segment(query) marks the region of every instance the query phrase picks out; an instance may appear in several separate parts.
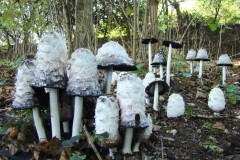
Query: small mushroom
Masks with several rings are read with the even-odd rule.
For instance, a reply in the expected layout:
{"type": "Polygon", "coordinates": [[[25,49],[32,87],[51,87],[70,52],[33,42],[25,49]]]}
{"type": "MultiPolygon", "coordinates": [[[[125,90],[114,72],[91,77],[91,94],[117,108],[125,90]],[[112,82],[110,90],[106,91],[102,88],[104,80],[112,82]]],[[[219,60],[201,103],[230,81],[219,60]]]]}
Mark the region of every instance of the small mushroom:
{"type": "Polygon", "coordinates": [[[222,84],[226,84],[226,78],[227,74],[226,73],[228,65],[230,67],[234,66],[233,65],[230,58],[227,54],[222,54],[219,58],[217,64],[217,66],[222,66],[222,84]]]}
{"type": "Polygon", "coordinates": [[[177,48],[175,49],[182,48],[182,45],[181,44],[177,42],[169,41],[164,40],[163,43],[163,45],[169,48],[168,56],[167,61],[167,66],[166,77],[166,81],[168,85],[169,87],[170,85],[170,78],[171,66],[172,48],[177,48]]]}
{"type": "Polygon", "coordinates": [[[82,127],[81,123],[82,119],[83,103],[83,97],[97,97],[101,95],[102,94],[98,80],[98,73],[96,59],[92,52],[88,49],[84,48],[80,48],[73,52],[70,61],[71,65],[68,73],[69,77],[67,88],[67,93],[73,96],[75,96],[74,109],[74,116],[72,130],[72,137],[74,136],[78,136],[81,128],[82,127]]]}
{"type": "Polygon", "coordinates": [[[14,96],[14,100],[12,104],[12,108],[17,109],[23,109],[30,108],[32,109],[33,117],[38,136],[39,140],[39,141],[43,141],[47,139],[46,136],[45,130],[40,116],[38,107],[40,106],[39,102],[36,96],[35,92],[30,86],[31,83],[33,79],[35,68],[36,70],[35,61],[35,60],[31,58],[32,59],[27,59],[21,62],[21,63],[18,69],[16,77],[16,81],[15,85],[16,91],[14,96]]]}
{"type": "Polygon", "coordinates": [[[147,116],[149,127],[147,127],[147,128],[143,130],[144,131],[140,133],[138,139],[137,143],[134,145],[133,152],[139,152],[139,149],[140,143],[148,140],[152,133],[153,124],[152,123],[152,119],[150,114],[147,115],[147,116]]]}
{"type": "Polygon", "coordinates": [[[56,137],[55,136],[59,139],[61,139],[60,125],[59,108],[58,91],[60,89],[65,89],[66,85],[66,78],[64,74],[64,70],[65,64],[68,58],[66,42],[60,34],[56,32],[50,32],[42,37],[38,45],[38,50],[36,54],[36,68],[34,72],[35,73],[34,78],[32,85],[34,87],[45,88],[49,88],[50,102],[51,125],[52,127],[52,137],[56,137]]]}
{"type": "Polygon", "coordinates": [[[214,111],[215,112],[219,112],[225,109],[226,102],[225,101],[224,92],[219,88],[213,88],[210,92],[208,98],[208,107],[214,111]]]}
{"type": "Polygon", "coordinates": [[[153,67],[159,67],[159,70],[160,80],[163,80],[164,77],[163,66],[166,66],[167,62],[166,64],[166,59],[163,51],[161,50],[156,54],[155,55],[153,61],[151,64],[153,67]]]}
{"type": "Polygon", "coordinates": [[[137,69],[135,65],[132,63],[132,59],[130,58],[129,57],[126,51],[123,46],[121,46],[118,42],[112,41],[110,41],[102,45],[102,47],[98,49],[96,57],[97,63],[98,65],[98,69],[105,69],[106,71],[104,83],[103,88],[103,92],[107,94],[110,94],[111,88],[112,74],[113,70],[120,71],[132,71],[137,69]]]}
{"type": "Polygon", "coordinates": [[[200,61],[199,71],[199,75],[198,78],[202,78],[203,70],[203,61],[210,61],[208,57],[207,50],[203,48],[200,48],[197,53],[197,55],[195,59],[196,61],[200,61]]]}
{"type": "Polygon", "coordinates": [[[193,62],[195,59],[196,55],[196,51],[194,49],[190,49],[187,54],[186,59],[186,61],[190,61],[190,73],[192,76],[193,72],[193,62]]]}
{"type": "Polygon", "coordinates": [[[180,94],[176,94],[174,93],[170,95],[168,100],[167,109],[167,117],[170,118],[175,118],[180,116],[184,114],[185,110],[185,103],[182,96],[180,94]]]}
{"type": "Polygon", "coordinates": [[[118,98],[121,111],[121,125],[125,127],[126,127],[126,131],[125,136],[122,152],[132,154],[131,147],[133,132],[133,128],[144,128],[148,127],[147,118],[145,114],[144,95],[144,88],[142,80],[136,75],[132,73],[125,72],[121,72],[118,77],[117,88],[117,98],[118,98]]]}
{"type": "Polygon", "coordinates": [[[156,111],[158,111],[158,103],[159,95],[164,94],[169,88],[166,82],[162,80],[159,79],[161,78],[155,78],[155,77],[154,73],[150,72],[148,72],[145,77],[143,81],[143,85],[145,86],[145,91],[149,97],[150,97],[154,96],[154,100],[153,109],[156,111]]]}
{"type": "Polygon", "coordinates": [[[151,45],[158,42],[158,40],[154,38],[145,38],[147,39],[142,39],[142,44],[148,44],[148,54],[149,68],[149,72],[152,72],[152,67],[151,62],[152,64],[152,50],[151,45]]]}

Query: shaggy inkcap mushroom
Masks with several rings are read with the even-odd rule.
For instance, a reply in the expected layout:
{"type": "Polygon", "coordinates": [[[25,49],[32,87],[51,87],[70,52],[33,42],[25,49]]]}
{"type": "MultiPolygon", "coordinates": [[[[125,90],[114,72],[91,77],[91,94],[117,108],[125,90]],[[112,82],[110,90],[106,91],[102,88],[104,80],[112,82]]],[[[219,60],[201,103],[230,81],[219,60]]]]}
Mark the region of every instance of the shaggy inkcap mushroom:
{"type": "Polygon", "coordinates": [[[110,147],[114,147],[121,142],[121,140],[120,135],[118,130],[119,122],[119,110],[120,110],[117,99],[113,96],[100,96],[97,100],[97,102],[95,112],[95,127],[96,135],[101,135],[107,133],[109,136],[104,139],[104,141],[100,142],[101,146],[109,148],[110,147]]]}
{"type": "Polygon", "coordinates": [[[167,109],[167,117],[169,118],[173,118],[178,117],[184,114],[185,110],[185,103],[182,96],[178,94],[173,93],[173,94],[170,95],[168,100],[167,109]]]}
{"type": "Polygon", "coordinates": [[[15,88],[16,86],[16,91],[14,96],[14,100],[12,104],[12,108],[17,109],[21,109],[32,108],[34,122],[38,135],[39,141],[43,141],[46,140],[46,135],[39,112],[39,108],[38,110],[39,105],[38,101],[36,97],[35,92],[30,85],[32,81],[34,75],[35,67],[35,60],[31,58],[24,60],[20,65],[17,72],[16,79],[15,88]]]}
{"type": "Polygon", "coordinates": [[[190,49],[187,54],[186,59],[186,61],[190,61],[190,72],[192,75],[193,71],[193,61],[195,61],[196,53],[197,52],[193,49],[190,49]]]}
{"type": "Polygon", "coordinates": [[[167,63],[166,60],[164,53],[161,49],[159,52],[155,54],[153,61],[151,64],[153,67],[156,66],[160,66],[161,65],[166,66],[167,63]]]}
{"type": "Polygon", "coordinates": [[[97,66],[96,59],[92,52],[88,49],[84,48],[79,48],[73,53],[70,62],[71,62],[69,71],[68,76],[69,79],[67,89],[67,93],[73,96],[75,96],[74,109],[74,115],[72,133],[72,137],[74,136],[78,136],[80,131],[82,127],[81,120],[82,122],[83,101],[83,97],[93,97],[100,96],[101,92],[100,85],[98,81],[98,71],[97,66]]]}
{"type": "Polygon", "coordinates": [[[232,67],[233,65],[230,58],[227,54],[222,54],[219,58],[217,64],[217,66],[222,66],[222,84],[226,84],[226,79],[227,75],[226,71],[227,73],[227,68],[225,67],[232,67]]]}
{"type": "Polygon", "coordinates": [[[130,58],[129,57],[126,51],[118,42],[110,41],[102,45],[102,47],[98,49],[96,57],[98,66],[98,69],[105,69],[106,71],[104,85],[103,89],[105,94],[110,94],[111,84],[112,78],[112,74],[113,70],[122,71],[132,71],[137,69],[135,65],[132,63],[132,59],[130,58]]]}
{"type": "Polygon", "coordinates": [[[196,61],[200,61],[199,71],[199,75],[198,78],[202,78],[203,70],[203,61],[210,61],[208,57],[207,50],[203,48],[200,48],[197,53],[197,55],[195,59],[196,61]]]}
{"type": "Polygon", "coordinates": [[[214,88],[210,91],[208,99],[208,107],[214,111],[214,112],[218,112],[223,110],[225,109],[225,105],[226,105],[225,99],[223,91],[219,88],[214,88]]]}

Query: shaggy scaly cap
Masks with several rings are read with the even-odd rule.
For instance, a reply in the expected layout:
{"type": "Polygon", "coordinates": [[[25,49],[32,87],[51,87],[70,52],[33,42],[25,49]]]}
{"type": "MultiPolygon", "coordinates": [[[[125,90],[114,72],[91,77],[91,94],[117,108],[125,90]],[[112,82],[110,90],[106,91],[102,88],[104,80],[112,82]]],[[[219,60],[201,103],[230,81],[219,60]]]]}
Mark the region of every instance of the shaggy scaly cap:
{"type": "Polygon", "coordinates": [[[225,99],[223,91],[219,88],[214,88],[210,91],[208,99],[208,107],[214,111],[214,112],[218,112],[224,109],[225,109],[225,105],[226,105],[225,99]]]}
{"type": "Polygon", "coordinates": [[[173,94],[170,95],[168,100],[167,109],[167,117],[172,118],[178,117],[184,114],[185,110],[185,103],[182,96],[178,94],[173,93],[173,94]]]}

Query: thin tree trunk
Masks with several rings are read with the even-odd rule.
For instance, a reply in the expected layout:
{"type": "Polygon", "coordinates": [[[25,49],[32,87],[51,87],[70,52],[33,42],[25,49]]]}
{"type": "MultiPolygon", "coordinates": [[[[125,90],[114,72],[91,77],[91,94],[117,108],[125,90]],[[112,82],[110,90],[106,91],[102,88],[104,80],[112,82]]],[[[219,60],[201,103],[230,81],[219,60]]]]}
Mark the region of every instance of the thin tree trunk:
{"type": "Polygon", "coordinates": [[[136,63],[136,48],[137,34],[137,0],[134,0],[134,23],[133,38],[133,44],[132,57],[133,63],[136,63]]]}

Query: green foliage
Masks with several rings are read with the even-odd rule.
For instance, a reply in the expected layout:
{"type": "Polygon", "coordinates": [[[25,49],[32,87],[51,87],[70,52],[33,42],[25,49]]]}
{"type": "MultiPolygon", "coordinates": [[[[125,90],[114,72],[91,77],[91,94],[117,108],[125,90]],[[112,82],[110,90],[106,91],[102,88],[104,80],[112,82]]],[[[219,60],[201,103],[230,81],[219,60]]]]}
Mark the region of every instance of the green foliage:
{"type": "Polygon", "coordinates": [[[208,141],[204,141],[202,144],[202,147],[207,150],[212,150],[210,151],[216,152],[220,150],[221,148],[214,143],[210,141],[206,140],[208,141]]]}
{"type": "Polygon", "coordinates": [[[74,152],[70,158],[70,160],[85,160],[86,159],[86,155],[82,155],[78,152],[75,153],[74,152]]]}
{"type": "Polygon", "coordinates": [[[18,58],[15,62],[13,62],[12,68],[14,69],[18,68],[22,61],[26,58],[27,54],[23,54],[22,56],[18,58]]]}
{"type": "Polygon", "coordinates": [[[240,98],[239,92],[240,93],[239,89],[236,85],[232,84],[229,85],[226,85],[224,86],[225,90],[225,95],[228,103],[233,104],[231,105],[236,105],[237,103],[238,100],[239,102],[240,98]]]}
{"type": "Polygon", "coordinates": [[[185,113],[185,115],[190,115],[190,116],[194,114],[195,113],[192,108],[186,108],[185,113]]]}
{"type": "Polygon", "coordinates": [[[136,65],[137,69],[138,70],[134,71],[132,72],[136,74],[141,77],[142,77],[146,75],[147,71],[144,66],[145,66],[144,63],[140,63],[136,65]]]}
{"type": "Polygon", "coordinates": [[[65,148],[69,148],[73,147],[75,142],[79,140],[80,136],[73,136],[75,137],[71,137],[69,140],[65,140],[62,142],[62,146],[65,148]]]}
{"type": "Polygon", "coordinates": [[[213,124],[209,122],[205,122],[202,127],[205,128],[209,129],[213,129],[213,124]]]}
{"type": "Polygon", "coordinates": [[[1,81],[0,82],[0,87],[4,86],[8,79],[6,78],[1,81]]]}

